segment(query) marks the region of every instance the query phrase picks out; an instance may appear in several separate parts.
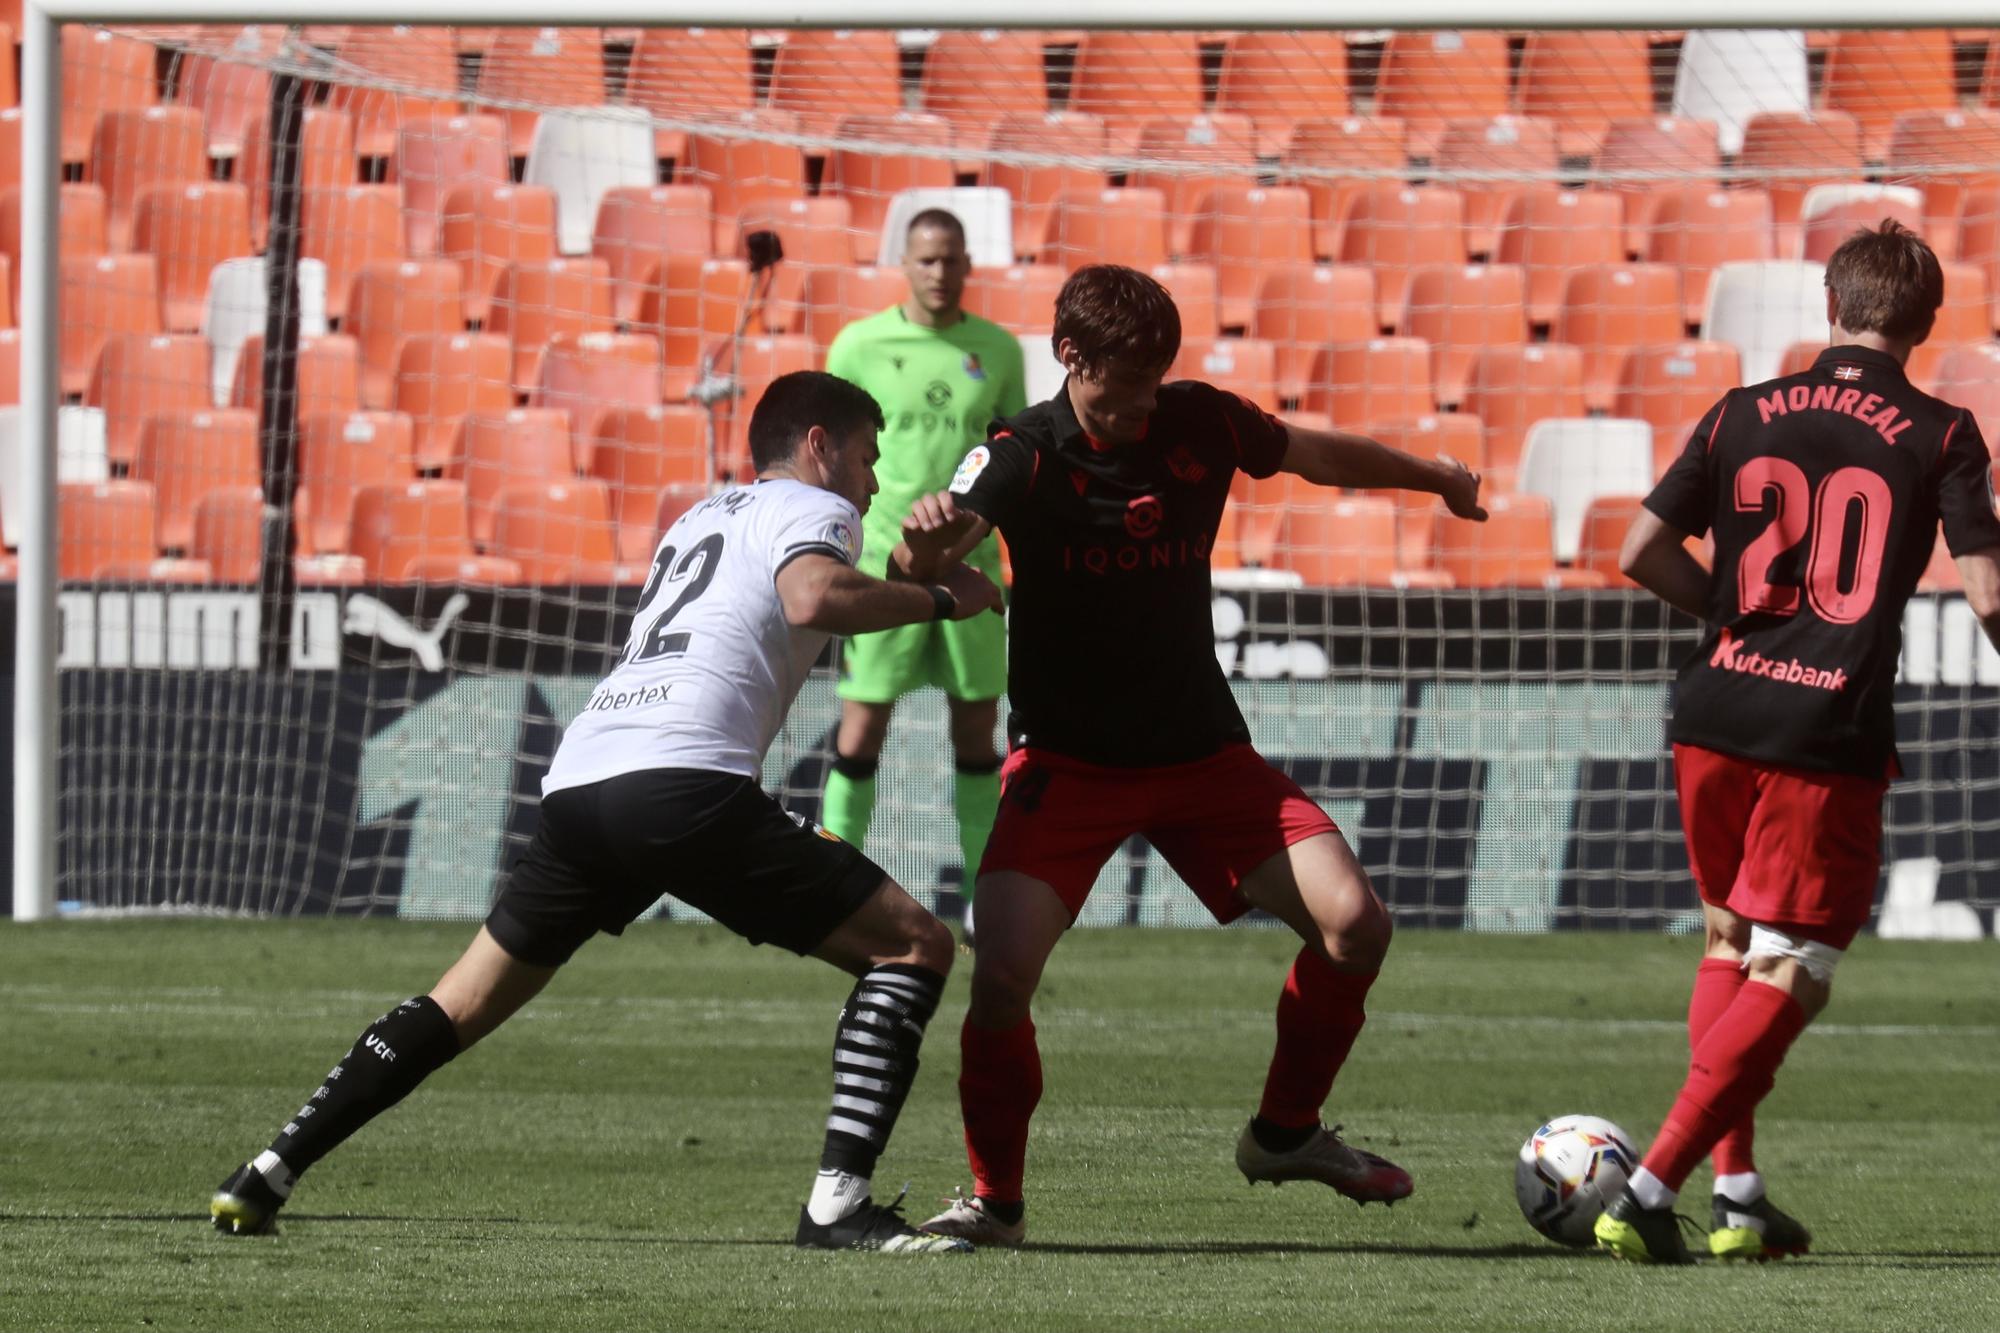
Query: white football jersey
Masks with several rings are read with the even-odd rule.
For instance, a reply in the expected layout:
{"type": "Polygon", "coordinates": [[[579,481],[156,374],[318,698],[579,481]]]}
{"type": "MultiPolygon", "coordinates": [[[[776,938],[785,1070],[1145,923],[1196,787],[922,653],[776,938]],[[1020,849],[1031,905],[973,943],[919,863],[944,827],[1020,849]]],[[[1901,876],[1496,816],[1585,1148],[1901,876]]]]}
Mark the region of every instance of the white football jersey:
{"type": "Polygon", "coordinates": [[[774,583],[787,562],[806,554],[826,555],[853,565],[861,552],[861,518],[854,506],[835,493],[792,480],[776,478],[722,491],[682,515],[663,536],[638,605],[625,652],[566,731],[542,785],[544,794],[631,772],[662,768],[698,769],[755,777],[799,689],[830,636],[827,632],[789,625],[774,583]]]}

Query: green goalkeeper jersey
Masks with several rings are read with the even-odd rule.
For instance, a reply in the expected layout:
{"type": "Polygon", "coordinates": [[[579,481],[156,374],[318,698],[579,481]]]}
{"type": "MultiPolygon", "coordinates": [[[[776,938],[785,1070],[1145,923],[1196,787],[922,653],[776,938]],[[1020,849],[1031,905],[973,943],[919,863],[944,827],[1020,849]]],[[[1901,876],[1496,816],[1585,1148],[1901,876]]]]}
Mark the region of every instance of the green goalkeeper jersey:
{"type": "MultiPolygon", "coordinates": [[[[834,339],[827,357],[826,370],[867,390],[880,405],[887,426],[879,435],[880,457],[875,470],[879,489],[865,518],[862,567],[873,572],[885,567],[888,554],[900,537],[901,523],[918,497],[945,489],[967,451],[988,437],[989,422],[1025,409],[1025,376],[1021,348],[1013,333],[968,313],[952,326],[936,330],[911,323],[898,305],[845,326],[834,339]]],[[[977,554],[998,562],[990,539],[977,554]]]]}

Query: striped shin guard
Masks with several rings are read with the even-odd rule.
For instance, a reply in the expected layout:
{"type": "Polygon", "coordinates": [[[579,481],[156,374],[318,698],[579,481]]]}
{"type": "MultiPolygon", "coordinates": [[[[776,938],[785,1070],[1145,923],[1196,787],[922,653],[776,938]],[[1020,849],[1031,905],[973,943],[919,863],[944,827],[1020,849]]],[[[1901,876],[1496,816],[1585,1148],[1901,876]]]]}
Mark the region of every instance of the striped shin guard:
{"type": "Polygon", "coordinates": [[[926,1026],[939,1002],[946,978],[927,968],[891,963],[871,969],[854,987],[839,1018],[833,1053],[834,1089],[820,1169],[836,1170],[867,1178],[886,1145],[919,1067],[919,1051],[926,1026]]]}

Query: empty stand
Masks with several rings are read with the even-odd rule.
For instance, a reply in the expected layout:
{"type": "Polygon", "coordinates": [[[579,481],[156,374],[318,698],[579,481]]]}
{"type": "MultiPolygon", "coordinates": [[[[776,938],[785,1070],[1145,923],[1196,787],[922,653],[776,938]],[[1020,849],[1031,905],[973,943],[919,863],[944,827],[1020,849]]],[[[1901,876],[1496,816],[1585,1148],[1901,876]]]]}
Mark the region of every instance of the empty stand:
{"type": "Polygon", "coordinates": [[[1457,263],[1420,266],[1409,271],[1402,328],[1408,335],[1428,341],[1432,354],[1432,382],[1439,405],[1454,407],[1463,397],[1472,359],[1481,348],[1528,342],[1524,270],[1514,265],[1470,265],[1457,263]]]}
{"type": "Polygon", "coordinates": [[[658,341],[649,335],[599,332],[580,334],[559,333],[549,340],[530,397],[530,406],[561,409],[568,415],[575,462],[579,472],[588,471],[602,416],[615,409],[659,406],[664,386],[658,341]]]}
{"type": "Polygon", "coordinates": [[[1559,163],[1557,137],[1553,125],[1519,116],[1499,116],[1482,119],[1453,120],[1446,125],[1435,151],[1438,172],[1453,179],[1465,202],[1465,245],[1473,256],[1490,256],[1495,249],[1499,230],[1514,199],[1538,185],[1553,182],[1559,163]],[[1491,173],[1497,179],[1479,179],[1482,173],[1491,173]]]}
{"type": "MultiPolygon", "coordinates": [[[[1989,107],[1972,110],[1941,110],[1904,113],[1895,119],[1888,148],[1885,179],[1891,183],[1918,188],[1923,195],[1923,222],[1919,229],[1944,260],[1959,258],[1958,222],[1967,196],[1973,189],[2000,185],[2000,112],[1989,107]],[[1967,172],[1965,166],[1978,162],[1995,168],[1988,172],[1967,172]]],[[[2000,53],[2000,41],[1988,49],[2000,53]]]]}
{"type": "Polygon", "coordinates": [[[1425,265],[1462,263],[1466,257],[1463,235],[1464,202],[1458,191],[1438,187],[1379,184],[1362,189],[1352,200],[1341,248],[1342,262],[1368,264],[1375,270],[1379,320],[1384,327],[1400,330],[1409,271],[1425,265]]]}
{"type": "Polygon", "coordinates": [[[1679,429],[1684,423],[1701,418],[1726,391],[1742,384],[1740,355],[1732,344],[1690,340],[1635,348],[1626,357],[1611,410],[1612,417],[1643,420],[1653,428],[1656,447],[1653,472],[1658,477],[1680,448],[1679,429]]]}
{"type": "Polygon", "coordinates": [[[253,410],[217,409],[204,411],[154,414],[144,424],[132,463],[132,477],[153,486],[157,507],[157,536],[161,547],[184,550],[191,540],[194,506],[209,490],[229,486],[258,486],[261,482],[261,465],[257,445],[257,418],[253,410]]]}
{"type": "MultiPolygon", "coordinates": [[[[64,164],[83,163],[92,157],[94,131],[102,117],[152,108],[159,100],[153,43],[119,35],[109,29],[68,23],[61,28],[60,75],[63,103],[58,151],[64,164]]],[[[200,114],[189,113],[199,136],[200,114]]],[[[196,178],[206,175],[205,144],[202,168],[196,178]]]]}
{"type": "MultiPolygon", "coordinates": [[[[710,191],[715,223],[713,254],[729,257],[737,252],[737,216],[746,209],[762,203],[804,197],[808,192],[804,155],[796,145],[757,138],[727,138],[690,134],[685,145],[686,159],[676,168],[674,183],[698,185],[710,191]]],[[[797,116],[768,112],[743,113],[738,122],[746,129],[779,134],[796,134],[801,131],[797,116]]]]}
{"type": "Polygon", "coordinates": [[[1626,249],[1635,254],[1643,252],[1657,199],[1663,190],[1677,191],[1691,181],[1720,180],[1721,159],[1716,126],[1710,122],[1677,118],[1645,118],[1611,122],[1596,164],[1605,172],[1623,173],[1627,178],[1610,180],[1607,187],[1624,197],[1626,204],[1626,249]]]}
{"type": "Polygon", "coordinates": [[[1362,265],[1293,265],[1270,266],[1262,274],[1250,325],[1251,336],[1272,342],[1276,349],[1276,390],[1283,402],[1297,402],[1305,396],[1310,380],[1313,360],[1320,347],[1331,344],[1367,342],[1378,328],[1373,271],[1362,265]]]}
{"type": "Polygon", "coordinates": [[[458,481],[421,481],[394,485],[361,487],[355,494],[350,543],[353,553],[363,559],[370,577],[383,582],[428,581],[510,583],[520,581],[520,567],[507,559],[477,556],[470,537],[466,486],[458,481]]]}
{"type": "Polygon", "coordinates": [[[1574,267],[1623,263],[1625,256],[1622,229],[1623,205],[1620,196],[1603,190],[1569,190],[1550,185],[1529,188],[1511,199],[1496,241],[1495,258],[1498,263],[1518,265],[1525,270],[1527,314],[1532,325],[1551,324],[1560,308],[1568,272],[1574,267]]]}
{"type": "MultiPolygon", "coordinates": [[[[317,412],[351,412],[359,409],[359,348],[355,339],[345,335],[300,336],[296,360],[295,403],[299,415],[317,412]]],[[[254,414],[261,411],[263,392],[263,334],[249,335],[236,362],[229,400],[231,406],[248,409],[254,414]]]]}
{"type": "Polygon", "coordinates": [[[1509,55],[1506,35],[1490,31],[1396,31],[1388,38],[1377,79],[1376,112],[1404,122],[1408,151],[1414,156],[1432,156],[1448,122],[1459,118],[1487,118],[1507,113],[1510,99],[1509,55]]]}
{"type": "Polygon", "coordinates": [[[484,544],[492,539],[495,499],[505,487],[542,481],[564,481],[575,475],[566,413],[556,409],[513,409],[498,417],[470,416],[464,421],[462,454],[447,467],[447,476],[464,481],[470,529],[474,541],[484,544]]]}
{"type": "MultiPolygon", "coordinates": [[[[663,28],[642,28],[632,53],[626,77],[626,99],[658,118],[686,119],[724,117],[750,111],[757,101],[748,33],[741,28],[663,28]]],[[[662,126],[655,131],[655,156],[678,161],[685,156],[686,132],[662,126]]]]}
{"type": "Polygon", "coordinates": [[[962,148],[984,146],[998,122],[1013,115],[1038,120],[1048,112],[1043,33],[1028,31],[949,29],[941,32],[925,52],[919,99],[921,110],[949,122],[956,143],[962,148]]]}
{"type": "Polygon", "coordinates": [[[1459,411],[1484,423],[1484,454],[1489,491],[1510,490],[1528,428],[1543,417],[1581,417],[1585,411],[1582,349],[1565,344],[1552,343],[1480,349],[1473,357],[1459,411]]]}
{"type": "Polygon", "coordinates": [[[711,193],[704,187],[689,185],[657,185],[648,187],[615,187],[606,192],[600,203],[589,252],[607,263],[614,285],[614,315],[625,322],[636,314],[644,286],[657,281],[660,259],[665,253],[707,254],[713,238],[713,206],[711,193]]]}
{"type": "Polygon", "coordinates": [[[509,266],[541,264],[556,260],[555,195],[544,187],[472,185],[457,186],[446,196],[439,234],[439,254],[460,264],[464,281],[466,318],[471,323],[485,320],[496,289],[509,266]]]}
{"type": "Polygon", "coordinates": [[[1583,385],[1586,406],[1601,410],[1610,406],[1628,351],[1644,345],[1680,340],[1684,328],[1677,271],[1664,265],[1591,265],[1571,270],[1565,282],[1563,303],[1552,326],[1551,339],[1580,347],[1584,356],[1583,385]]]}
{"type": "Polygon", "coordinates": [[[1704,184],[1654,194],[1652,220],[1641,254],[1645,262],[1669,264],[1680,272],[1683,322],[1691,325],[1699,322],[1705,309],[1708,284],[1715,268],[1724,263],[1773,259],[1773,217],[1769,196],[1759,189],[1724,190],[1704,184]]]}
{"type": "Polygon", "coordinates": [[[148,107],[141,110],[108,111],[100,117],[91,139],[90,180],[104,190],[107,204],[107,233],[112,251],[130,249],[134,213],[140,195],[150,187],[207,182],[209,167],[200,113],[181,107],[148,107]]]}
{"type": "Polygon", "coordinates": [[[538,112],[525,105],[505,105],[510,102],[550,106],[595,107],[607,102],[601,30],[589,27],[510,27],[502,29],[480,62],[475,93],[499,106],[515,153],[524,155],[538,128],[538,112]]]}
{"type": "Polygon", "coordinates": [[[1215,106],[1218,111],[1249,117],[1255,125],[1259,157],[1276,157],[1283,153],[1299,121],[1346,118],[1351,110],[1347,81],[1347,41],[1343,33],[1313,30],[1231,33],[1224,44],[1215,106]]]}
{"type": "Polygon", "coordinates": [[[257,486],[228,486],[211,489],[197,500],[192,518],[189,558],[206,566],[211,580],[225,584],[257,585],[262,564],[262,543],[265,509],[262,489],[257,486]]]}
{"type": "MultiPolygon", "coordinates": [[[[353,124],[347,114],[317,106],[304,109],[299,147],[300,185],[307,191],[333,189],[356,183],[356,155],[353,124]]],[[[242,151],[237,155],[232,178],[247,190],[252,248],[262,250],[266,242],[270,210],[270,144],[267,114],[253,113],[246,125],[242,151]]]]}
{"type": "Polygon", "coordinates": [[[219,263],[250,251],[246,192],[241,185],[209,183],[155,187],[144,191],[137,202],[132,231],[133,249],[155,257],[160,287],[161,320],[170,332],[193,332],[200,327],[210,274],[219,263]]]}
{"type": "Polygon", "coordinates": [[[156,539],[156,503],[153,487],[137,480],[59,483],[57,509],[57,575],[62,580],[93,580],[107,569],[150,562],[159,554],[156,539]]]}
{"type": "Polygon", "coordinates": [[[1435,397],[1431,382],[1429,345],[1420,338],[1397,337],[1328,346],[1316,352],[1303,405],[1307,410],[1326,413],[1336,424],[1350,425],[1423,416],[1435,412],[1435,397]]]}
{"type": "Polygon", "coordinates": [[[525,184],[550,188],[557,198],[557,247],[563,255],[579,256],[590,252],[593,228],[602,199],[612,188],[646,188],[659,182],[652,124],[641,111],[627,107],[598,107],[546,111],[538,120],[529,145],[522,179],[525,184]]]}
{"type": "Polygon", "coordinates": [[[1672,98],[1672,113],[1679,118],[1716,124],[1720,151],[1733,154],[1743,148],[1745,128],[1758,114],[1799,114],[1811,110],[1808,50],[1799,30],[1714,30],[1692,30],[1682,37],[1672,98]]]}
{"type": "Polygon", "coordinates": [[[1095,30],[1085,33],[1079,43],[1071,78],[1069,109],[1098,118],[1106,127],[1109,150],[1118,155],[1129,155],[1137,143],[1143,122],[1161,116],[1194,116],[1202,113],[1204,97],[1198,43],[1193,33],[1095,30]]]}
{"type": "MultiPolygon", "coordinates": [[[[398,152],[399,137],[407,123],[454,117],[461,110],[456,97],[425,96],[401,89],[448,91],[458,88],[457,54],[449,30],[436,27],[398,27],[351,27],[337,46],[337,58],[344,65],[367,76],[367,82],[338,81],[329,86],[328,107],[352,117],[355,152],[364,157],[386,158],[398,152]]],[[[497,127],[498,117],[488,117],[497,127]]]]}
{"type": "Polygon", "coordinates": [[[234,159],[243,148],[248,120],[269,106],[271,82],[268,61],[279,54],[284,43],[284,28],[279,25],[244,25],[224,40],[224,33],[211,29],[177,58],[175,103],[198,111],[204,122],[211,157],[234,159]]]}
{"type": "Polygon", "coordinates": [[[400,343],[390,405],[413,421],[412,453],[416,466],[429,470],[447,467],[462,454],[461,431],[468,416],[501,417],[514,406],[512,347],[500,334],[414,334],[400,343]]]}
{"type": "Polygon", "coordinates": [[[694,379],[706,345],[715,338],[727,338],[735,328],[740,309],[751,293],[747,266],[743,261],[669,255],[661,266],[659,283],[642,293],[641,304],[630,328],[636,332],[650,333],[661,341],[670,399],[681,396],[694,379]]]}
{"type": "Polygon", "coordinates": [[[389,406],[401,345],[406,338],[463,331],[463,282],[460,267],[449,260],[409,260],[362,265],[353,276],[344,327],[359,344],[361,402],[372,409],[389,406]]]}
{"type": "Polygon", "coordinates": [[[1824,339],[1827,327],[1823,266],[1815,263],[1772,261],[1761,263],[1732,263],[1721,266],[1713,277],[1701,330],[1702,339],[1734,343],[1742,358],[1744,384],[1754,384],[1771,377],[1785,348],[1797,341],[1824,339]]]}
{"type": "MultiPolygon", "coordinates": [[[[261,334],[266,322],[267,282],[263,258],[235,258],[217,266],[211,273],[200,329],[211,345],[211,384],[217,405],[227,404],[240,350],[247,337],[261,334]]],[[[297,296],[301,337],[321,336],[327,332],[325,265],[316,259],[300,259],[297,270],[297,296]]]]}
{"type": "Polygon", "coordinates": [[[629,563],[649,560],[657,541],[661,501],[672,487],[705,494],[709,466],[707,450],[708,414],[692,405],[613,407],[600,414],[588,468],[589,474],[608,484],[617,532],[618,559],[629,563]]]}
{"type": "Polygon", "coordinates": [[[893,34],[883,29],[790,29],[778,50],[772,70],[769,98],[771,108],[796,115],[805,133],[818,137],[831,133],[841,119],[851,116],[892,116],[901,110],[900,57],[893,34]]]}
{"type": "MultiPolygon", "coordinates": [[[[607,584],[621,581],[622,571],[617,567],[614,528],[606,486],[597,480],[580,479],[509,486],[496,495],[493,537],[488,546],[489,554],[516,562],[521,572],[521,581],[532,584],[607,584]]],[[[639,564],[635,570],[643,576],[645,566],[639,564]]]]}
{"type": "Polygon", "coordinates": [[[1190,237],[1204,198],[1230,187],[1250,188],[1256,185],[1257,169],[1255,130],[1245,116],[1202,116],[1188,117],[1156,117],[1142,123],[1134,151],[1144,162],[1165,164],[1159,169],[1134,170],[1127,179],[1130,186],[1160,190],[1168,212],[1168,245],[1171,252],[1180,256],[1191,252],[1190,237]],[[1198,174],[1187,168],[1202,167],[1198,174]]]}
{"type": "Polygon", "coordinates": [[[1643,421],[1613,418],[1548,419],[1531,426],[1523,451],[1516,487],[1520,493],[1546,496],[1551,506],[1554,556],[1560,561],[1573,561],[1579,552],[1583,518],[1591,502],[1602,496],[1644,496],[1655,481],[1653,429],[1643,421]]]}
{"type": "Polygon", "coordinates": [[[188,335],[120,334],[105,340],[84,392],[84,403],[105,412],[107,454],[114,463],[129,464],[134,455],[146,416],[159,412],[190,412],[213,406],[209,378],[209,346],[201,337],[188,335]]]}
{"type": "Polygon", "coordinates": [[[1349,204],[1354,195],[1401,170],[1405,161],[1402,123],[1393,119],[1352,117],[1308,120],[1296,124],[1280,158],[1280,181],[1307,189],[1314,221],[1315,257],[1335,259],[1340,253],[1349,204]]]}
{"type": "Polygon", "coordinates": [[[407,254],[415,258],[438,254],[438,237],[447,196],[464,187],[505,187],[512,181],[504,122],[497,115],[480,115],[408,118],[397,131],[393,156],[388,161],[388,179],[401,190],[407,254]]]}
{"type": "Polygon", "coordinates": [[[1059,265],[1068,272],[1114,254],[1131,267],[1149,269],[1167,261],[1167,220],[1165,198],[1159,190],[1133,188],[1059,192],[1051,201],[1039,262],[1059,265]]]}
{"type": "Polygon", "coordinates": [[[956,180],[949,158],[942,155],[951,145],[951,125],[940,117],[900,112],[887,116],[847,116],[839,120],[835,132],[840,139],[872,145],[868,147],[836,147],[828,153],[823,189],[844,198],[852,209],[851,232],[852,258],[856,263],[873,261],[881,247],[882,226],[892,196],[901,189],[950,189],[956,180]],[[889,151],[889,145],[918,151],[903,153],[889,151]]]}
{"type": "Polygon", "coordinates": [[[300,554],[348,553],[351,549],[351,530],[355,496],[361,488],[372,485],[393,486],[415,481],[412,419],[401,412],[308,413],[301,418],[297,461],[298,489],[294,508],[300,554]]]}
{"type": "Polygon", "coordinates": [[[1550,501],[1540,495],[1494,494],[1484,499],[1489,516],[1484,523],[1440,513],[1435,520],[1434,565],[1460,587],[1517,587],[1584,588],[1604,586],[1602,576],[1588,571],[1558,570],[1554,558],[1550,501]]]}
{"type": "Polygon", "coordinates": [[[1885,158],[1896,117],[1907,112],[1952,109],[1957,103],[1951,36],[1945,29],[1850,29],[1839,32],[1827,56],[1823,93],[1826,106],[1854,115],[1862,127],[1865,154],[1872,162],[1885,158]]]}
{"type": "Polygon", "coordinates": [[[1516,82],[1518,111],[1524,116],[1545,119],[1556,128],[1563,155],[1594,157],[1612,120],[1648,116],[1653,111],[1650,54],[1645,33],[1634,31],[1577,31],[1535,30],[1527,34],[1516,82]]]}
{"type": "Polygon", "coordinates": [[[484,326],[487,331],[510,337],[514,350],[514,383],[517,392],[526,394],[535,384],[544,349],[554,338],[612,334],[615,326],[612,310],[613,294],[607,265],[601,260],[586,258],[513,263],[502,269],[484,326]]]}
{"type": "Polygon", "coordinates": [[[1091,116],[1069,113],[1038,117],[1004,116],[993,128],[986,143],[991,152],[1046,155],[1052,158],[1079,159],[1074,162],[1054,161],[1029,164],[989,160],[981,164],[980,183],[1007,191],[1013,207],[1013,234],[1017,257],[1028,258],[1042,250],[1053,200],[1066,192],[1096,192],[1107,184],[1102,170],[1084,160],[1100,157],[1105,151],[1106,133],[1102,122],[1091,116]]]}
{"type": "Polygon", "coordinates": [[[92,255],[64,255],[59,258],[60,307],[63,314],[57,329],[60,390],[66,395],[83,393],[104,342],[117,335],[162,332],[157,263],[151,254],[92,255]]]}
{"type": "MultiPolygon", "coordinates": [[[[805,275],[796,319],[790,331],[807,335],[823,357],[837,332],[847,324],[901,303],[909,293],[909,283],[900,268],[864,266],[841,268],[816,268],[805,275]]],[[[994,311],[1006,313],[1027,302],[1026,285],[1017,275],[1031,274],[1060,283],[1061,274],[1051,270],[1020,266],[997,270],[975,270],[964,294],[965,309],[1010,328],[1014,327],[994,311]]],[[[1039,323],[1046,325],[1048,305],[1043,306],[1039,323]]]]}

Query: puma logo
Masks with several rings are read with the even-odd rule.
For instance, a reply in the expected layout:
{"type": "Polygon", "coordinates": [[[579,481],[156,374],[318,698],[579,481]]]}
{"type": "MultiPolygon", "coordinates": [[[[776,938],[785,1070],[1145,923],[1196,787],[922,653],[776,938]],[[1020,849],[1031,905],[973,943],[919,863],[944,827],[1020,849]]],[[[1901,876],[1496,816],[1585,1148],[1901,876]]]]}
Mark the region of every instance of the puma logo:
{"type": "Polygon", "coordinates": [[[436,673],[444,669],[445,661],[441,645],[453,622],[471,603],[466,594],[459,592],[448,598],[431,630],[421,630],[395,610],[368,594],[351,595],[346,604],[343,626],[344,634],[372,637],[390,646],[410,650],[425,671],[436,673]]]}

